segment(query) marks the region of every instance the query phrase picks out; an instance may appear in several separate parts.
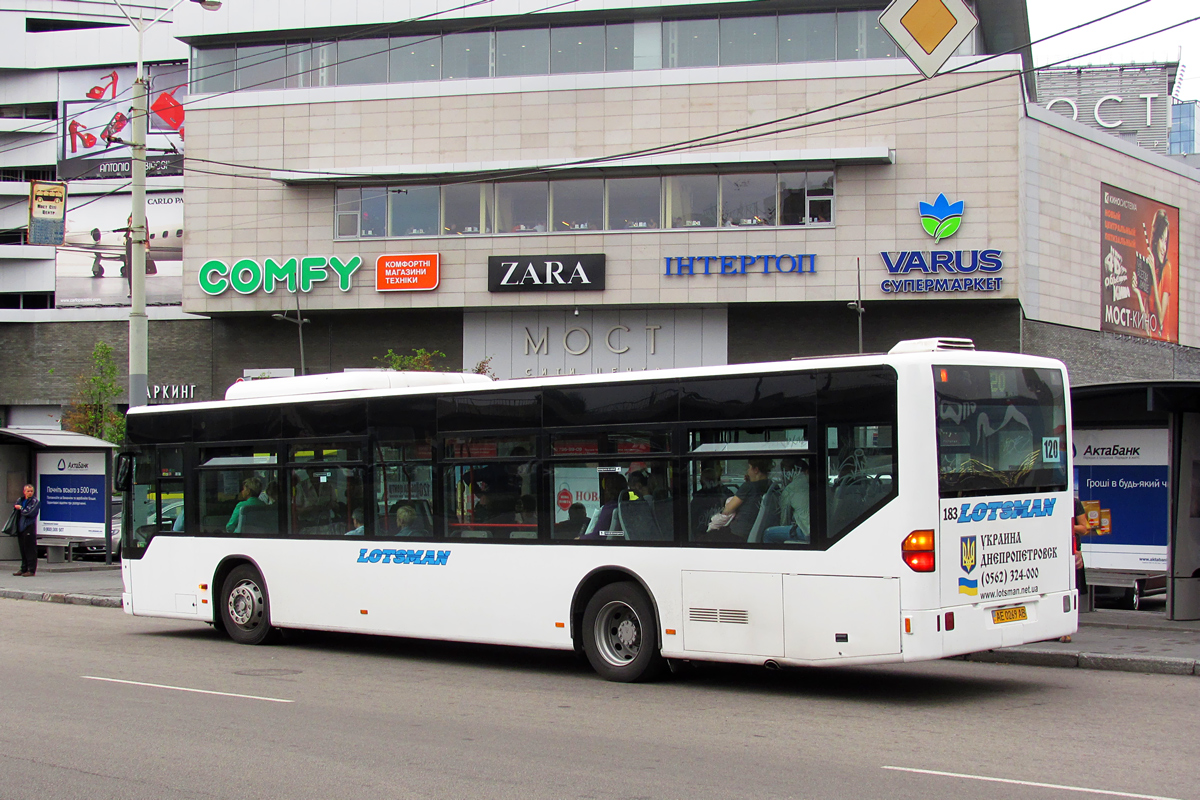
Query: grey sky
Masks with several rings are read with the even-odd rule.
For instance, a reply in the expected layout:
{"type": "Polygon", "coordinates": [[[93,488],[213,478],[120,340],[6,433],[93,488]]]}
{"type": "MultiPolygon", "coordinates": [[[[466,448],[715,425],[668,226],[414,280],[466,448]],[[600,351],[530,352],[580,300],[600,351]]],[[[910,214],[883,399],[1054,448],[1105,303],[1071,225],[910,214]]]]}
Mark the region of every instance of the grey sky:
{"type": "MultiPolygon", "coordinates": [[[[1179,93],[1181,99],[1200,99],[1200,22],[1195,22],[1121,48],[1110,50],[1077,61],[1074,57],[1109,43],[1120,41],[1193,17],[1200,16],[1200,2],[1196,0],[1152,0],[1144,5],[1108,20],[1056,38],[1034,48],[1035,63],[1039,66],[1071,57],[1072,63],[1100,64],[1182,60],[1186,70],[1179,93]]],[[[1134,4],[1135,0],[1028,0],[1031,33],[1034,40],[1134,4]]]]}

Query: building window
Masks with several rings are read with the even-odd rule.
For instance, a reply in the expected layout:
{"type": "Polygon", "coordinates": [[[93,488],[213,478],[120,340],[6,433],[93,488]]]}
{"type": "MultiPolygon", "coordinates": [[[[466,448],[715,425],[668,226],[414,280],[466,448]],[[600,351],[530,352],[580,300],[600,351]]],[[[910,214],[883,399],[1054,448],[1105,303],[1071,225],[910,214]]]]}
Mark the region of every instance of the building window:
{"type": "Polygon", "coordinates": [[[191,57],[191,70],[190,85],[197,93],[206,93],[227,92],[235,90],[235,47],[217,48],[195,49],[191,57]]]}
{"type": "MultiPolygon", "coordinates": [[[[437,33],[388,39],[360,39],[353,36],[336,42],[293,42],[283,46],[271,43],[192,49],[192,87],[197,93],[280,87],[277,82],[284,79],[287,88],[340,85],[635,70],[887,58],[897,58],[896,46],[878,24],[878,9],[756,16],[718,15],[702,18],[437,33]],[[277,64],[281,47],[286,55],[284,69],[277,64]]],[[[975,42],[969,38],[955,53],[962,55],[974,54],[975,42]]]]}
{"type": "Polygon", "coordinates": [[[283,45],[277,46],[243,46],[237,48],[236,64],[238,90],[265,90],[286,88],[286,51],[283,45]]]}
{"type": "Polygon", "coordinates": [[[439,80],[441,76],[441,37],[432,35],[424,37],[398,37],[391,40],[391,53],[389,81],[401,83],[439,80]]]}
{"type": "Polygon", "coordinates": [[[582,231],[603,229],[604,191],[604,181],[600,179],[555,181],[551,183],[553,231],[582,231]]]}
{"type": "Polygon", "coordinates": [[[496,32],[496,47],[495,76],[546,75],[549,71],[550,38],[548,29],[525,29],[521,30],[504,30],[496,32]]]}
{"type": "Polygon", "coordinates": [[[778,63],[795,63],[825,61],[833,61],[837,56],[837,31],[836,14],[832,12],[822,13],[782,15],[778,18],[778,63]]]}
{"type": "Polygon", "coordinates": [[[776,18],[772,16],[746,17],[724,18],[720,19],[720,65],[732,65],[777,63],[776,40],[776,18]]]}
{"type": "Polygon", "coordinates": [[[693,67],[716,66],[718,62],[718,19],[697,19],[664,22],[662,27],[664,63],[668,67],[693,67]]]}
{"type": "Polygon", "coordinates": [[[659,177],[598,178],[389,187],[344,187],[335,191],[335,237],[341,239],[448,235],[511,234],[621,230],[820,225],[833,223],[834,174],[832,170],[802,172],[694,174],[659,177]]]}
{"type": "Polygon", "coordinates": [[[348,39],[337,42],[337,58],[338,62],[337,83],[341,85],[384,83],[388,81],[388,47],[389,43],[387,39],[348,39]]]}
{"type": "Polygon", "coordinates": [[[443,37],[442,60],[442,78],[447,80],[490,77],[492,33],[487,31],[451,34],[443,37]]]}
{"type": "Polygon", "coordinates": [[[879,11],[843,11],[837,13],[837,59],[842,60],[851,60],[885,58],[896,58],[895,46],[889,35],[879,26],[879,11]]]}
{"type": "Polygon", "coordinates": [[[607,225],[610,230],[629,229],[652,229],[659,228],[660,199],[660,179],[656,177],[614,178],[606,181],[608,201],[607,210],[607,225]]]}
{"type": "Polygon", "coordinates": [[[776,213],[776,180],[774,174],[751,174],[747,175],[727,175],[721,177],[721,226],[768,226],[775,225],[776,213]]]}
{"type": "Polygon", "coordinates": [[[496,210],[497,232],[543,232],[547,231],[548,184],[544,181],[536,182],[502,183],[496,184],[496,210]]]}
{"type": "Polygon", "coordinates": [[[361,195],[360,236],[377,238],[386,236],[387,212],[387,202],[388,192],[386,188],[374,187],[363,187],[361,195]]]}
{"type": "Polygon", "coordinates": [[[489,195],[490,185],[470,184],[445,186],[443,193],[443,235],[476,235],[490,230],[489,195]]]}
{"type": "Polygon", "coordinates": [[[438,231],[440,191],[438,187],[422,186],[413,186],[390,190],[391,212],[390,220],[392,236],[406,236],[437,235],[438,231]]]}
{"type": "Polygon", "coordinates": [[[715,227],[717,223],[718,179],[716,175],[688,175],[666,177],[664,187],[665,217],[670,228],[715,227]]]}
{"type": "Polygon", "coordinates": [[[550,73],[573,73],[602,72],[605,68],[605,28],[602,24],[593,26],[552,28],[550,32],[551,47],[550,58],[550,73]]]}

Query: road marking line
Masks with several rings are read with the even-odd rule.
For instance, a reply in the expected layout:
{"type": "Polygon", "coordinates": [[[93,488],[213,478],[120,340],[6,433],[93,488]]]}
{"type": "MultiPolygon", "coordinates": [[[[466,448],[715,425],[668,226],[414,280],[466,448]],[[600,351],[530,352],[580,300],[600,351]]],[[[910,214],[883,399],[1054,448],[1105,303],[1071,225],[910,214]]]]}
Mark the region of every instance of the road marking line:
{"type": "Polygon", "coordinates": [[[110,678],[84,675],[80,677],[84,679],[163,689],[238,698],[260,700],[279,703],[293,703],[294,700],[274,698],[190,688],[110,678]]]}
{"type": "Polygon", "coordinates": [[[1073,786],[983,776],[885,765],[882,769],[897,771],[991,782],[1060,790],[1136,799],[1137,800],[1178,800],[1180,799],[1153,795],[1140,794],[1073,786]]]}

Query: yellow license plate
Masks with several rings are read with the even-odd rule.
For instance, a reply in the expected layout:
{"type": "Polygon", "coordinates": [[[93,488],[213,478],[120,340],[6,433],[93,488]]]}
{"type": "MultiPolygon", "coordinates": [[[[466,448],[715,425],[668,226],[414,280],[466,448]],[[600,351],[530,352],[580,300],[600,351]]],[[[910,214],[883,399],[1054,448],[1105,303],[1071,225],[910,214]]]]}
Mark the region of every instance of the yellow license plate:
{"type": "Polygon", "coordinates": [[[993,624],[1000,624],[1017,621],[1024,621],[1028,620],[1026,607],[1025,606],[1014,607],[994,609],[992,612],[993,624]]]}

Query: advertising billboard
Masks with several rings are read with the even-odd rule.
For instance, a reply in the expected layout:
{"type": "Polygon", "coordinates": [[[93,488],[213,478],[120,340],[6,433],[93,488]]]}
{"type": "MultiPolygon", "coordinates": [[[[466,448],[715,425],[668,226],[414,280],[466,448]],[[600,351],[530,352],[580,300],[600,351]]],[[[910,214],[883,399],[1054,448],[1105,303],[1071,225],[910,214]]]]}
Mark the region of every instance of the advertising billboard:
{"type": "Polygon", "coordinates": [[[41,499],[38,527],[38,536],[81,536],[91,538],[105,537],[107,480],[105,472],[105,452],[49,452],[37,454],[38,495],[41,499]]]}
{"type": "MultiPolygon", "coordinates": [[[[88,196],[76,194],[69,198],[66,215],[65,244],[56,249],[55,305],[59,308],[129,306],[129,285],[127,264],[130,257],[128,230],[131,208],[130,194],[88,196]]],[[[148,305],[179,305],[182,295],[183,192],[149,192],[146,197],[146,217],[148,236],[146,248],[146,301],[148,305]]]]}
{"type": "MultiPolygon", "coordinates": [[[[58,175],[61,180],[75,180],[131,177],[131,149],[126,145],[132,133],[130,119],[135,68],[127,66],[112,68],[100,67],[59,72],[60,128],[58,175]]],[[[148,65],[148,107],[150,111],[147,134],[147,176],[183,175],[184,106],[187,99],[187,67],[181,64],[148,65]]]]}
{"type": "Polygon", "coordinates": [[[1101,238],[1101,330],[1109,332],[1178,343],[1179,317],[1179,209],[1106,184],[1101,184],[1102,233],[1101,238]]]}
{"type": "Polygon", "coordinates": [[[1169,529],[1169,503],[1168,432],[1164,429],[1105,429],[1074,431],[1076,492],[1088,515],[1089,532],[1080,539],[1087,568],[1139,572],[1162,572],[1166,571],[1169,529]]]}

